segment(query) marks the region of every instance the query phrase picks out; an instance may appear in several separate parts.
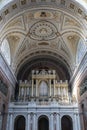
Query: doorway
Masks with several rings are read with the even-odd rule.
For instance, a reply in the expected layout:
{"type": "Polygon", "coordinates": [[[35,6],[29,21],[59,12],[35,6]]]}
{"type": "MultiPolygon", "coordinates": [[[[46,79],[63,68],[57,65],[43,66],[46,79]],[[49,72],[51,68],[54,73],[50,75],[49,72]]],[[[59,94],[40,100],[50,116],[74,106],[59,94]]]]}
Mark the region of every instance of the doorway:
{"type": "Polygon", "coordinates": [[[15,120],[14,129],[15,130],[25,130],[25,117],[20,115],[21,116],[17,116],[15,120]]]}
{"type": "Polygon", "coordinates": [[[63,116],[61,120],[61,124],[62,130],[73,130],[72,118],[70,116],[66,115],[64,116],[63,116]]]}
{"type": "Polygon", "coordinates": [[[49,121],[47,116],[41,116],[40,118],[39,116],[38,123],[38,130],[49,130],[49,121]]]}

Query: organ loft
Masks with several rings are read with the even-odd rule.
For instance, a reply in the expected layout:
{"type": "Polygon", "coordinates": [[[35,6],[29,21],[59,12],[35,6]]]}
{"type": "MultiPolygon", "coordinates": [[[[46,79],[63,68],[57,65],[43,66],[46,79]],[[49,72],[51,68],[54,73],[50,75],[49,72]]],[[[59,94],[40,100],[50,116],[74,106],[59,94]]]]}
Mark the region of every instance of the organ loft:
{"type": "Polygon", "coordinates": [[[80,130],[79,117],[77,105],[77,102],[75,96],[70,94],[69,88],[69,84],[68,80],[62,81],[64,80],[59,80],[59,75],[58,71],[50,69],[37,69],[33,70],[33,68],[28,75],[26,80],[19,80],[19,84],[17,86],[18,89],[16,91],[17,95],[15,95],[11,102],[9,106],[9,109],[8,124],[11,123],[9,124],[11,125],[7,125],[7,130],[12,130],[13,127],[14,129],[15,130],[45,130],[43,129],[50,130],[59,130],[63,129],[70,128],[70,130],[74,129],[75,130],[80,130]],[[62,123],[66,122],[67,124],[67,126],[62,123]],[[74,121],[74,126],[73,124],[74,121]],[[26,126],[25,124],[26,122],[26,126]]]}
{"type": "Polygon", "coordinates": [[[58,76],[55,70],[47,70],[43,69],[41,70],[32,70],[31,75],[31,79],[29,80],[22,81],[21,79],[19,82],[19,88],[18,101],[22,102],[35,101],[37,103],[41,104],[41,103],[45,104],[50,103],[54,101],[58,103],[70,103],[71,101],[74,102],[76,101],[75,97],[73,95],[72,100],[70,95],[69,93],[68,86],[68,82],[66,79],[65,81],[59,80],[58,82],[58,76]]]}

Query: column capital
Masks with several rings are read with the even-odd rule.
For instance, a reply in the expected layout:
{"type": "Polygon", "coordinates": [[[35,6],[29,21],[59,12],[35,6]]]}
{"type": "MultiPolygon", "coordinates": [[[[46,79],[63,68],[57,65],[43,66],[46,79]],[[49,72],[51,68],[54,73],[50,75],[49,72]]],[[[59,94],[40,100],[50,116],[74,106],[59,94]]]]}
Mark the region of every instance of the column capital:
{"type": "Polygon", "coordinates": [[[50,115],[53,115],[55,113],[50,113],[50,115]]]}

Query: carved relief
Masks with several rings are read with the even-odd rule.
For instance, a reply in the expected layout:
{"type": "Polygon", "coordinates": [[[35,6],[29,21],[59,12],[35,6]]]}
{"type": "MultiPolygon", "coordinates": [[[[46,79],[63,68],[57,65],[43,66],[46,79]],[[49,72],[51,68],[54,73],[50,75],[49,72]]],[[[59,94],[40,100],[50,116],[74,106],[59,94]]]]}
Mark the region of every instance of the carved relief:
{"type": "Polygon", "coordinates": [[[53,17],[53,13],[49,11],[43,10],[41,10],[34,13],[34,18],[36,19],[40,18],[38,19],[52,19],[53,17]]]}
{"type": "Polygon", "coordinates": [[[50,40],[56,38],[57,28],[51,23],[47,21],[42,21],[35,23],[30,29],[30,38],[31,38],[35,40],[50,40]]]}
{"type": "Polygon", "coordinates": [[[10,22],[6,27],[7,28],[11,28],[15,27],[24,29],[24,25],[22,17],[17,17],[17,18],[10,22]]]}
{"type": "Polygon", "coordinates": [[[26,22],[26,23],[30,23],[30,21],[35,20],[39,20],[37,19],[42,20],[47,20],[45,19],[49,20],[47,19],[51,20],[55,20],[59,22],[61,21],[61,12],[57,11],[46,10],[42,10],[38,11],[36,10],[32,12],[29,12],[25,13],[24,17],[26,22]]]}
{"type": "Polygon", "coordinates": [[[59,12],[55,11],[57,12],[53,12],[54,17],[54,21],[55,20],[59,22],[61,22],[61,13],[58,11],[59,12]]]}
{"type": "Polygon", "coordinates": [[[75,26],[80,27],[79,23],[73,19],[67,16],[65,16],[64,21],[64,26],[75,26]]]}

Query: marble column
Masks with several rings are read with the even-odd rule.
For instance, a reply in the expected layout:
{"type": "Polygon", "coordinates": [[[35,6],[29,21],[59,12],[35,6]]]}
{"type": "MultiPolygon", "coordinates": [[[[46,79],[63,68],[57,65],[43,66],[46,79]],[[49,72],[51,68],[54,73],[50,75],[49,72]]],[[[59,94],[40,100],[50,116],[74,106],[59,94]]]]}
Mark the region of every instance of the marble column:
{"type": "MultiPolygon", "coordinates": [[[[7,123],[6,130],[9,130],[9,125],[10,119],[10,115],[8,113],[7,119],[7,123]]],[[[1,130],[1,129],[0,128],[0,130],[1,130]]]]}
{"type": "Polygon", "coordinates": [[[24,87],[21,87],[21,99],[23,102],[24,98],[24,87]]]}
{"type": "Polygon", "coordinates": [[[58,87],[58,95],[60,95],[61,94],[59,85],[58,87]]]}
{"type": "Polygon", "coordinates": [[[33,123],[32,121],[33,125],[32,123],[33,129],[34,130],[36,130],[36,114],[34,112],[33,117],[33,123]]]}
{"type": "Polygon", "coordinates": [[[13,130],[13,116],[14,115],[10,114],[10,121],[9,126],[9,130],[13,130]]]}
{"type": "Polygon", "coordinates": [[[56,130],[60,130],[60,116],[57,112],[56,117],[56,130]]]}
{"type": "Polygon", "coordinates": [[[53,127],[54,129],[53,124],[53,114],[52,112],[50,119],[50,130],[54,130],[53,127]]]}
{"type": "Polygon", "coordinates": [[[26,87],[24,87],[24,102],[26,98],[26,87]]]}
{"type": "Polygon", "coordinates": [[[75,130],[80,130],[78,128],[77,117],[77,113],[75,113],[74,116],[74,125],[73,125],[75,130]]]}
{"type": "Polygon", "coordinates": [[[77,118],[77,120],[78,130],[81,130],[80,121],[80,117],[78,113],[77,118]]]}
{"type": "Polygon", "coordinates": [[[36,80],[36,97],[38,96],[38,92],[37,94],[38,88],[38,80],[36,80]]]}
{"type": "Polygon", "coordinates": [[[30,117],[30,113],[28,113],[27,122],[27,130],[30,130],[30,122],[31,124],[30,117]]]}

